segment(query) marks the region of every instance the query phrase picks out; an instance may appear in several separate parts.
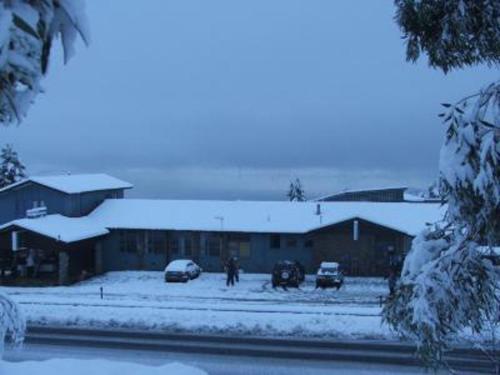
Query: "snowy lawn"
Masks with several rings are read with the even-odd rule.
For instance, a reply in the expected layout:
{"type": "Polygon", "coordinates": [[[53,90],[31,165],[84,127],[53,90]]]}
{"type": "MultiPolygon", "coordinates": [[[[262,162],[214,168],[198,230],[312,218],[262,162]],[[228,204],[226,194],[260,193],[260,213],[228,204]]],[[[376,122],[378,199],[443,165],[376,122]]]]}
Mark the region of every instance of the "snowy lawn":
{"type": "Polygon", "coordinates": [[[381,324],[379,297],[387,294],[387,282],[381,278],[346,278],[343,289],[314,290],[314,277],[308,277],[300,289],[272,289],[269,274],[241,274],[240,282],[233,288],[225,287],[225,275],[218,273],[204,273],[198,279],[185,283],[164,283],[163,272],[139,271],[121,272],[111,272],[99,277],[68,287],[27,288],[5,287],[1,289],[20,304],[30,324],[110,328],[142,329],[177,332],[249,335],[318,337],[325,338],[359,338],[390,339],[395,337],[387,327],[381,324]],[[100,298],[100,287],[104,290],[104,299],[100,298]]]}
{"type": "Polygon", "coordinates": [[[309,336],[357,338],[382,338],[391,337],[391,333],[381,325],[378,296],[387,294],[386,281],[378,278],[347,278],[345,285],[341,290],[314,290],[314,277],[309,277],[300,289],[272,289],[269,274],[242,274],[240,281],[234,288],[225,287],[225,275],[218,273],[203,273],[201,277],[186,284],[163,282],[163,272],[127,272],[111,272],[99,277],[68,287],[26,288],[6,287],[1,289],[20,304],[30,324],[114,328],[126,328],[201,333],[245,334],[279,336],[309,336]],[[100,298],[100,287],[104,290],[104,299],[100,298]]]}
{"type": "Polygon", "coordinates": [[[85,375],[138,375],[203,375],[207,373],[195,368],[176,363],[155,367],[129,363],[125,362],[116,362],[101,360],[58,359],[38,362],[33,361],[29,362],[12,363],[0,361],[0,374],[17,375],[35,374],[40,375],[59,373],[60,374],[85,375]]]}

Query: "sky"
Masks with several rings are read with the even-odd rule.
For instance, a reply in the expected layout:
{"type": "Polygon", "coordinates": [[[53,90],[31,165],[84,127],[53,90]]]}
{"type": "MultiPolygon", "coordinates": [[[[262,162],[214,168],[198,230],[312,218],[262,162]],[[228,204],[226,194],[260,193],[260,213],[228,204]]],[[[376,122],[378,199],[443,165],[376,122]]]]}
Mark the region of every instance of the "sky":
{"type": "Polygon", "coordinates": [[[439,121],[440,103],[456,101],[498,77],[498,71],[480,66],[446,74],[428,67],[424,57],[416,64],[406,62],[404,41],[395,22],[393,1],[270,0],[150,0],[143,2],[128,0],[86,0],[92,40],[89,46],[77,44],[77,55],[64,66],[60,49],[54,49],[49,74],[44,81],[45,93],[39,96],[22,124],[0,129],[0,144],[12,143],[32,175],[105,172],[133,183],[135,187],[127,196],[146,198],[276,200],[285,199],[290,179],[301,178],[308,199],[347,189],[393,186],[427,187],[437,176],[439,151],[445,128],[439,121]]]}

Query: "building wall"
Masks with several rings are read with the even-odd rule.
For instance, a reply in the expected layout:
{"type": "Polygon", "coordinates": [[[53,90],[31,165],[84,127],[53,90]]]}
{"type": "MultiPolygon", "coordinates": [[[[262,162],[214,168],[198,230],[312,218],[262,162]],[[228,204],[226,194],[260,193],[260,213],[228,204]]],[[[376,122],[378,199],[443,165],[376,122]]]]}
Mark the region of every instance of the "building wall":
{"type": "Polygon", "coordinates": [[[350,220],[315,232],[314,237],[314,263],[316,267],[323,261],[332,261],[340,263],[346,274],[354,276],[386,276],[391,264],[399,266],[411,244],[411,237],[400,232],[362,220],[350,220]],[[357,240],[354,235],[355,221],[357,221],[358,233],[357,240]]]}
{"type": "Polygon", "coordinates": [[[123,198],[124,194],[123,189],[106,190],[79,194],[68,194],[31,182],[27,183],[0,193],[0,224],[6,223],[15,219],[24,218],[26,215],[26,210],[33,208],[35,203],[39,204],[43,203],[47,208],[47,214],[60,214],[71,217],[77,217],[86,215],[96,208],[104,200],[110,198],[123,198]]]}
{"type": "Polygon", "coordinates": [[[246,272],[271,272],[273,265],[280,260],[297,260],[304,264],[309,272],[313,272],[313,252],[311,247],[306,247],[306,237],[298,235],[245,234],[241,233],[219,233],[188,231],[155,231],[133,230],[113,230],[102,242],[104,271],[133,270],[163,270],[170,261],[177,259],[189,258],[198,263],[205,271],[216,272],[222,271],[226,259],[230,256],[238,257],[241,268],[246,272]],[[271,246],[271,237],[279,237],[279,248],[271,246]],[[211,246],[209,241],[213,241],[219,246],[211,246]]]}
{"type": "Polygon", "coordinates": [[[27,215],[25,211],[34,207],[34,202],[42,202],[47,206],[49,214],[58,213],[69,216],[72,211],[73,207],[68,195],[58,191],[48,188],[44,186],[32,183],[27,183],[0,193],[0,223],[5,223],[15,219],[23,218],[27,215]]]}

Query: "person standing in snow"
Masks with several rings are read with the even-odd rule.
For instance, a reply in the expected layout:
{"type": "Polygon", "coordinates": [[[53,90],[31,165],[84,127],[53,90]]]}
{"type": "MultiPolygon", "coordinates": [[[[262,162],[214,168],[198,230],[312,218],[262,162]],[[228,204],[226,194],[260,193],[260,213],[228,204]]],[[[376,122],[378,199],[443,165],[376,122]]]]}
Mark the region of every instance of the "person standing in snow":
{"type": "Polygon", "coordinates": [[[235,280],[238,284],[239,282],[239,266],[238,259],[239,258],[235,257],[232,259],[234,260],[235,268],[235,280]]]}
{"type": "Polygon", "coordinates": [[[226,284],[228,286],[234,286],[234,282],[236,271],[236,264],[233,257],[230,257],[227,262],[226,265],[226,271],[227,275],[226,284]]]}

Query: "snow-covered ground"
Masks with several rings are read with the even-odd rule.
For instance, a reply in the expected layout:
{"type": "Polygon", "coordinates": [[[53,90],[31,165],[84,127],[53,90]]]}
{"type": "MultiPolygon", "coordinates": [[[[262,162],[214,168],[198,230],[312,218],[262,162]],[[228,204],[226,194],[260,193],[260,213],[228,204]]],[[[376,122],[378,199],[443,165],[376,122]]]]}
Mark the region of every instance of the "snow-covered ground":
{"type": "Polygon", "coordinates": [[[199,278],[184,284],[164,283],[162,272],[114,272],[68,287],[26,288],[9,287],[2,289],[20,304],[30,324],[76,326],[111,327],[213,333],[288,336],[306,336],[368,338],[382,338],[391,336],[389,330],[381,325],[378,296],[387,294],[386,281],[376,278],[347,278],[345,285],[341,290],[315,290],[313,277],[309,277],[300,289],[273,290],[270,284],[270,276],[266,274],[242,274],[239,282],[232,288],[225,287],[225,274],[205,273],[199,278]],[[100,287],[104,290],[104,299],[100,298],[100,287]]]}
{"type": "Polygon", "coordinates": [[[83,375],[135,375],[139,374],[144,375],[203,375],[207,373],[194,367],[189,367],[178,363],[174,363],[157,367],[134,364],[126,362],[116,362],[104,360],[89,360],[67,359],[54,359],[47,361],[35,361],[15,363],[5,362],[0,361],[0,374],[11,375],[21,375],[32,374],[41,375],[58,373],[62,374],[83,375]]]}
{"type": "Polygon", "coordinates": [[[114,272],[68,287],[27,288],[7,287],[1,289],[21,305],[29,324],[158,330],[175,332],[241,334],[276,336],[294,336],[332,338],[358,338],[391,339],[395,335],[381,323],[379,297],[386,296],[388,290],[386,281],[381,278],[346,278],[345,285],[341,290],[314,290],[314,277],[308,277],[300,289],[272,289],[269,274],[242,274],[238,283],[232,288],[225,287],[225,274],[215,273],[204,273],[198,279],[185,283],[164,283],[163,272],[151,272],[127,271],[114,272]],[[104,299],[100,298],[100,287],[104,291],[104,299]]]}

